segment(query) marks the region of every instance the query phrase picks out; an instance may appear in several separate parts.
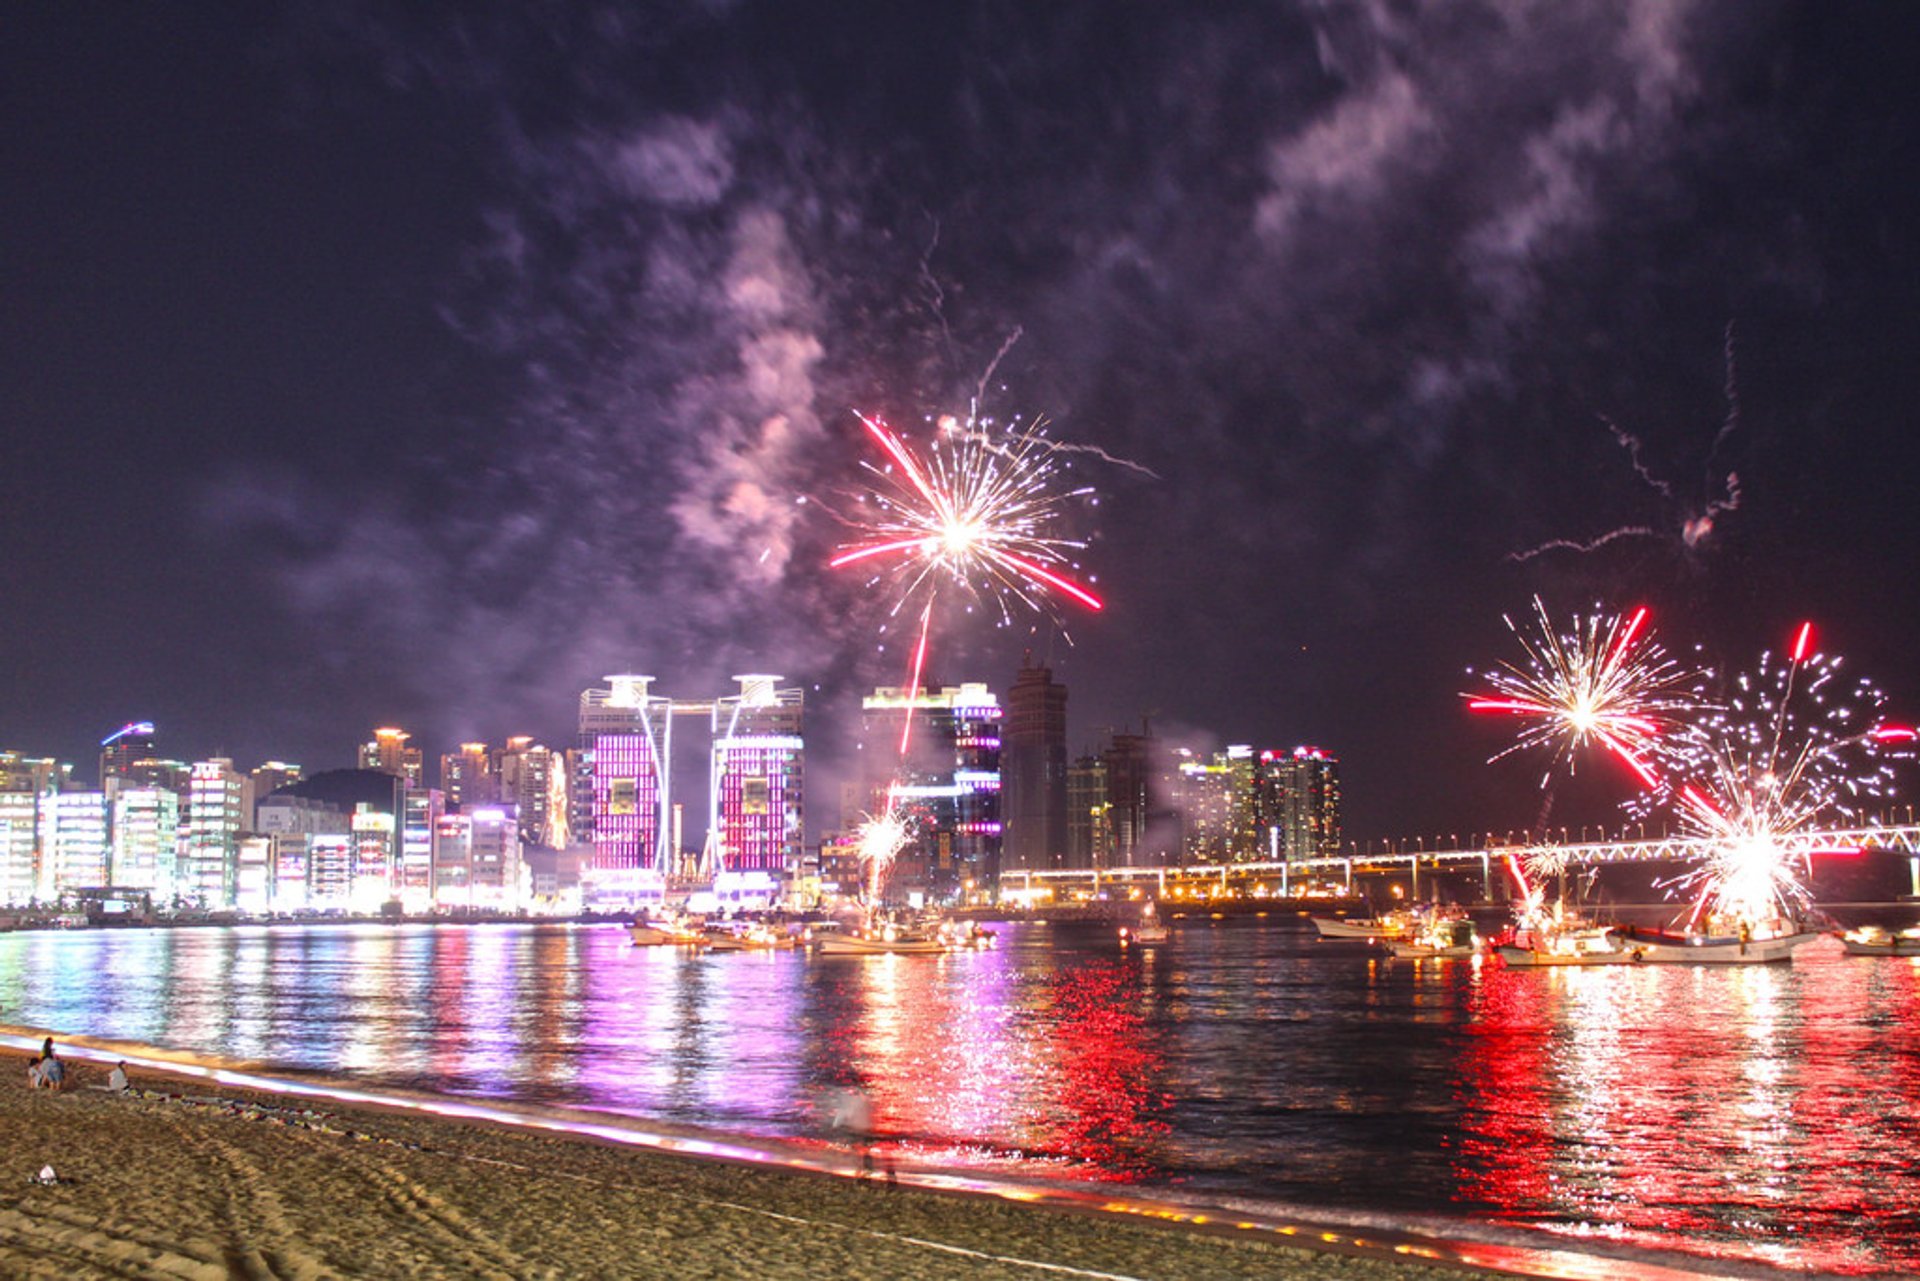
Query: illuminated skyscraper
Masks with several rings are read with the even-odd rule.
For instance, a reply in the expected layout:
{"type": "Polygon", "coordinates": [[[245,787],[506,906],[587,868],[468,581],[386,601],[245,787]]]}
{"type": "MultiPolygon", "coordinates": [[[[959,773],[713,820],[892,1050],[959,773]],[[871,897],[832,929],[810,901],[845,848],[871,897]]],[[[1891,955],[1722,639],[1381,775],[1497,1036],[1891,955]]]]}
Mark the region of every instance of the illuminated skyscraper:
{"type": "Polygon", "coordinates": [[[1177,807],[1182,819],[1181,854],[1183,861],[1218,863],[1228,861],[1231,846],[1234,775],[1223,754],[1216,753],[1210,761],[1202,760],[1187,748],[1176,752],[1177,807]]]}
{"type": "Polygon", "coordinates": [[[1156,741],[1147,734],[1116,733],[1103,755],[1108,780],[1109,824],[1112,837],[1112,866],[1135,866],[1149,861],[1148,838],[1149,821],[1159,800],[1153,772],[1156,741]]]}
{"type": "Polygon", "coordinates": [[[1068,809],[1067,814],[1068,866],[1077,869],[1103,868],[1111,865],[1113,850],[1111,819],[1112,802],[1106,762],[1099,754],[1081,757],[1068,771],[1068,809]]]}
{"type": "Polygon", "coordinates": [[[648,692],[653,677],[627,674],[607,677],[609,687],[584,690],[579,703],[580,744],[589,789],[586,816],[593,853],[588,873],[600,894],[610,900],[633,899],[658,887],[671,864],[668,771],[671,753],[672,701],[648,692]]]}
{"type": "Polygon", "coordinates": [[[233,906],[237,880],[237,842],[244,825],[246,778],[235,771],[231,759],[215,758],[192,765],[183,855],[176,878],[175,893],[181,898],[208,910],[233,906]]]}
{"type": "Polygon", "coordinates": [[[1277,831],[1276,845],[1279,858],[1292,860],[1335,856],[1341,845],[1341,799],[1337,758],[1319,747],[1300,746],[1289,752],[1267,751],[1260,754],[1259,817],[1263,828],[1277,831]]]}
{"type": "Polygon", "coordinates": [[[512,911],[522,905],[522,861],[517,822],[509,808],[494,806],[472,808],[461,816],[467,819],[467,893],[472,906],[491,911],[512,911]]]}
{"type": "Polygon", "coordinates": [[[10,905],[24,905],[44,896],[43,884],[49,889],[53,878],[50,865],[43,871],[41,852],[42,812],[70,778],[71,766],[48,758],[28,757],[16,751],[0,751],[0,901],[10,905]]]}
{"type": "Polygon", "coordinates": [[[378,911],[393,896],[396,853],[399,845],[395,813],[363,803],[357,806],[350,820],[352,843],[352,862],[350,902],[355,911],[368,912],[378,911]]]}
{"type": "Polygon", "coordinates": [[[134,762],[152,757],[154,753],[155,727],[152,722],[129,722],[102,741],[99,762],[99,778],[104,791],[109,779],[125,778],[129,768],[134,762]]]}
{"type": "Polygon", "coordinates": [[[456,812],[469,805],[496,804],[499,798],[494,758],[484,742],[461,743],[459,752],[440,756],[441,789],[448,809],[456,812]]]}
{"type": "Polygon", "coordinates": [[[174,878],[180,821],[180,799],[173,791],[154,787],[121,786],[116,788],[111,801],[111,849],[110,884],[169,897],[174,878]]]}
{"type": "Polygon", "coordinates": [[[48,897],[69,891],[105,887],[108,883],[109,849],[107,797],[103,791],[57,793],[44,799],[41,811],[42,897],[48,897]]]}
{"type": "Polygon", "coordinates": [[[250,772],[249,781],[253,803],[256,809],[261,801],[280,789],[300,782],[303,776],[301,765],[271,760],[263,763],[250,772]]]}
{"type": "Polygon", "coordinates": [[[1067,813],[1067,687],[1053,681],[1050,668],[1023,665],[1007,697],[1001,768],[1002,778],[1001,811],[1004,824],[1002,868],[1036,870],[1066,866],[1068,850],[1067,813]]]}
{"type": "Polygon", "coordinates": [[[799,687],[779,688],[777,675],[738,675],[739,693],[715,701],[712,714],[710,852],[718,891],[770,898],[800,865],[804,842],[803,779],[804,745],[803,731],[804,693],[799,687]]]}
{"type": "Polygon", "coordinates": [[[434,906],[434,836],[445,809],[444,795],[440,790],[407,788],[403,796],[400,838],[400,856],[395,882],[395,893],[407,912],[423,912],[434,906]]]}
{"type": "Polygon", "coordinates": [[[932,691],[882,687],[863,700],[863,762],[871,812],[884,812],[891,791],[894,809],[909,821],[913,840],[897,857],[885,896],[891,900],[949,902],[988,896],[999,875],[1001,824],[999,816],[1001,713],[996,697],[984,684],[970,683],[932,691]],[[902,731],[911,716],[904,758],[901,753],[902,731]]]}
{"type": "Polygon", "coordinates": [[[406,746],[411,735],[400,729],[391,727],[376,728],[374,739],[359,747],[357,763],[360,769],[384,772],[403,779],[409,787],[424,787],[422,750],[418,748],[406,746]]]}
{"type": "Polygon", "coordinates": [[[495,758],[495,771],[499,786],[499,801],[516,807],[522,842],[556,849],[568,843],[568,803],[565,755],[544,746],[527,736],[511,737],[495,758]]]}

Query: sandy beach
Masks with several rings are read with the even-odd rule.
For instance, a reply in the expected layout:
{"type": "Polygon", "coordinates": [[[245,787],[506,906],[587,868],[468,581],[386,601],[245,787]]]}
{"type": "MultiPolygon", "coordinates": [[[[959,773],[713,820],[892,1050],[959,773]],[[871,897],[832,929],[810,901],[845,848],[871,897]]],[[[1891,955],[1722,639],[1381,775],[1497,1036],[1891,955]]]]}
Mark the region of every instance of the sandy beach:
{"type": "Polygon", "coordinates": [[[515,1127],[255,1091],[136,1067],[128,1095],[108,1093],[106,1064],[67,1056],[69,1081],[60,1093],[27,1088],[24,1052],[0,1054],[0,1271],[8,1276],[275,1277],[386,1276],[773,1278],[1277,1277],[1418,1280],[1463,1275],[1459,1261],[1426,1262],[1387,1241],[1339,1240],[1304,1249],[1273,1231],[1163,1222],[1138,1215],[1027,1204],[1002,1195],[941,1191],[749,1162],[689,1157],[515,1127]],[[35,1178],[45,1165],[54,1166],[55,1183],[35,1178]]]}

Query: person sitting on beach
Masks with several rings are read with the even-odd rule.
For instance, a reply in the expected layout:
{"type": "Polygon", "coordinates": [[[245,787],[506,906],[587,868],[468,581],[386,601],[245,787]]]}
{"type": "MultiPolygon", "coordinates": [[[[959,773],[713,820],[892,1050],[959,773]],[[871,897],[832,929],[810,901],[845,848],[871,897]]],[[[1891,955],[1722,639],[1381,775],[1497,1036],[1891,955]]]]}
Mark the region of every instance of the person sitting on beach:
{"type": "Polygon", "coordinates": [[[41,1069],[42,1059],[37,1056],[29,1060],[27,1071],[28,1084],[31,1089],[39,1089],[43,1084],[41,1069]]]}
{"type": "Polygon", "coordinates": [[[107,1088],[110,1092],[123,1093],[129,1089],[129,1082],[126,1070],[126,1065],[124,1061],[116,1064],[109,1074],[107,1084],[107,1088]]]}
{"type": "Polygon", "coordinates": [[[49,1089],[57,1091],[62,1090],[64,1083],[64,1064],[58,1057],[48,1054],[39,1061],[38,1069],[41,1085],[49,1089]]]}

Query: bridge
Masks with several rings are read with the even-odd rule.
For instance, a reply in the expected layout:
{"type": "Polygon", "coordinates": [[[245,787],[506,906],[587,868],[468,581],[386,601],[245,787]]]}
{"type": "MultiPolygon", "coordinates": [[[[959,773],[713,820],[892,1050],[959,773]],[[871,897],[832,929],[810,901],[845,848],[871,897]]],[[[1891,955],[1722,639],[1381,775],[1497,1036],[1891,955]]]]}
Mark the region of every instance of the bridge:
{"type": "MultiPolygon", "coordinates": [[[[1493,899],[1496,885],[1504,883],[1509,856],[1528,864],[1567,868],[1619,863],[1704,860],[1717,843],[1705,838],[1665,837],[1566,842],[1489,842],[1468,848],[1368,851],[1303,859],[1044,870],[1002,869],[999,882],[1001,901],[1031,903],[1113,895],[1167,897],[1171,891],[1260,892],[1288,896],[1311,886],[1337,884],[1344,893],[1352,893],[1355,876],[1406,876],[1410,898],[1421,898],[1421,877],[1443,873],[1479,875],[1484,897],[1493,899]]],[[[1852,855],[1875,849],[1908,857],[1913,894],[1920,898],[1920,822],[1903,824],[1803,831],[1780,838],[1779,845],[1791,856],[1852,855]]]]}

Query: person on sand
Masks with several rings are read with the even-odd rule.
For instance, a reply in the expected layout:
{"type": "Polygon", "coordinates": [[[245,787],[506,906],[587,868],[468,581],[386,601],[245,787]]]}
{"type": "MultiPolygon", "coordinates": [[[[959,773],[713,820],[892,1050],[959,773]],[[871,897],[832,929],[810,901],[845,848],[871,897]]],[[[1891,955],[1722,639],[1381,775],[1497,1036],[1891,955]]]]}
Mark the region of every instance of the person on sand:
{"type": "Polygon", "coordinates": [[[41,1084],[50,1090],[59,1091],[64,1087],[64,1065],[62,1060],[50,1053],[40,1059],[38,1068],[41,1084]]]}
{"type": "Polygon", "coordinates": [[[55,1047],[53,1037],[50,1035],[45,1038],[43,1045],[41,1058],[45,1059],[51,1059],[55,1057],[55,1047]]]}
{"type": "Polygon", "coordinates": [[[43,1084],[41,1069],[42,1059],[37,1056],[29,1060],[27,1068],[27,1077],[30,1089],[39,1089],[43,1084]]]}
{"type": "Polygon", "coordinates": [[[108,1075],[107,1088],[110,1092],[123,1093],[129,1089],[129,1082],[125,1062],[121,1061],[115,1065],[108,1075]]]}

